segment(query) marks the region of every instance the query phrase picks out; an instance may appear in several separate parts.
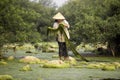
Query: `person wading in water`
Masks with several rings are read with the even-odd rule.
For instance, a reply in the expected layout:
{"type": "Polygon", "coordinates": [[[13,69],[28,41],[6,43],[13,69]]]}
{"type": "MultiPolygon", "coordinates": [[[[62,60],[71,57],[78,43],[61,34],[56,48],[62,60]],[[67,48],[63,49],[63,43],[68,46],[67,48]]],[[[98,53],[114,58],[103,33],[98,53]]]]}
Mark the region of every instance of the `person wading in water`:
{"type": "MultiPolygon", "coordinates": [[[[69,59],[67,48],[65,38],[62,32],[61,34],[59,30],[57,33],[57,38],[56,39],[58,43],[59,47],[59,57],[61,61],[63,56],[65,61],[66,60],[69,59]]],[[[70,38],[70,37],[68,29],[70,26],[69,24],[63,15],[59,12],[54,16],[53,17],[53,18],[55,21],[53,25],[53,28],[56,29],[59,27],[59,24],[63,24],[65,26],[63,27],[66,34],[69,40],[70,38]]]]}

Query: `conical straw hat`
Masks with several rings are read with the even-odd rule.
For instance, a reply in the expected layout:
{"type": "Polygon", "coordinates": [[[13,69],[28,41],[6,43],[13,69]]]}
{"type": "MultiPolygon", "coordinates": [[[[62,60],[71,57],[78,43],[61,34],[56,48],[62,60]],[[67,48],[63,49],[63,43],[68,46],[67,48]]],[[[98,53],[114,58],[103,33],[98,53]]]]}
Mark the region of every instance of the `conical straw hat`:
{"type": "Polygon", "coordinates": [[[53,15],[53,19],[65,19],[65,18],[59,11],[54,17],[53,15]]]}

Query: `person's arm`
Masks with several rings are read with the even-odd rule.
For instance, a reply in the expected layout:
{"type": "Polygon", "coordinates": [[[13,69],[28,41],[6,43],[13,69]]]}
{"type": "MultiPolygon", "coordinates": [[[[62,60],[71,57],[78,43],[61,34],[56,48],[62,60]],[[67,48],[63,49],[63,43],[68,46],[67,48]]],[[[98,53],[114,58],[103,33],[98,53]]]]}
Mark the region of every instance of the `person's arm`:
{"type": "Polygon", "coordinates": [[[56,29],[58,28],[58,24],[56,22],[53,24],[53,28],[56,29]]]}
{"type": "Polygon", "coordinates": [[[63,25],[68,28],[70,27],[69,23],[65,20],[64,19],[63,25]]]}

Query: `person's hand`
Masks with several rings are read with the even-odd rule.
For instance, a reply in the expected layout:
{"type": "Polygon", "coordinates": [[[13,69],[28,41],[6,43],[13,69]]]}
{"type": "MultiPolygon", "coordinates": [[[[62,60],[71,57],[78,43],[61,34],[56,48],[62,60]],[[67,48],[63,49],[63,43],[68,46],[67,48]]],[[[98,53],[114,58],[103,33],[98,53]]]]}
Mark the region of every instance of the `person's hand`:
{"type": "Polygon", "coordinates": [[[68,28],[68,25],[65,23],[61,23],[65,26],[64,27],[68,28]]]}

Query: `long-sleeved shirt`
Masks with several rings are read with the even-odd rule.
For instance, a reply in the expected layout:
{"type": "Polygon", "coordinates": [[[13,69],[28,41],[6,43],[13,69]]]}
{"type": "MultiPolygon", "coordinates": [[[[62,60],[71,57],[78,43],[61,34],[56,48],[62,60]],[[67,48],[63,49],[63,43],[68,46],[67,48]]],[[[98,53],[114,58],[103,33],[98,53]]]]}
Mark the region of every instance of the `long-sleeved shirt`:
{"type": "MultiPolygon", "coordinates": [[[[68,29],[70,27],[68,22],[65,20],[64,20],[60,23],[56,22],[53,24],[53,28],[55,28],[55,29],[59,27],[59,23],[60,24],[66,25],[64,27],[64,30],[69,40],[70,38],[70,37],[68,29]]],[[[58,30],[58,35],[57,40],[60,42],[65,42],[65,39],[63,34],[61,34],[58,30]]]]}

